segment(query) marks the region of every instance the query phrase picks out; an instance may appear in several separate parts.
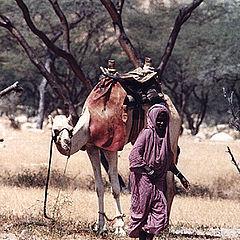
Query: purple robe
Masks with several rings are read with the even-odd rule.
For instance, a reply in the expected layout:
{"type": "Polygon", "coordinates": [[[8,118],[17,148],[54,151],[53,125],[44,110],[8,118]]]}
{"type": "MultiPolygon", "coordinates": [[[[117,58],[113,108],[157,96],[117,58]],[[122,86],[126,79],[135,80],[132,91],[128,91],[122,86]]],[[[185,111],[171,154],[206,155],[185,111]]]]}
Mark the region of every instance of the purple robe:
{"type": "Polygon", "coordinates": [[[141,131],[134,145],[129,157],[130,176],[131,196],[131,203],[130,212],[131,218],[130,223],[129,236],[135,238],[139,237],[139,231],[144,231],[151,234],[157,235],[168,226],[169,220],[168,207],[166,199],[163,193],[166,179],[166,174],[170,167],[173,161],[173,154],[171,150],[169,132],[169,112],[168,108],[160,104],[156,104],[148,110],[147,117],[147,127],[141,131]],[[166,112],[168,117],[165,136],[162,139],[158,134],[158,130],[156,124],[156,119],[158,115],[162,111],[166,112]],[[148,166],[156,171],[158,175],[154,180],[150,180],[149,177],[142,167],[145,165],[148,166]]]}

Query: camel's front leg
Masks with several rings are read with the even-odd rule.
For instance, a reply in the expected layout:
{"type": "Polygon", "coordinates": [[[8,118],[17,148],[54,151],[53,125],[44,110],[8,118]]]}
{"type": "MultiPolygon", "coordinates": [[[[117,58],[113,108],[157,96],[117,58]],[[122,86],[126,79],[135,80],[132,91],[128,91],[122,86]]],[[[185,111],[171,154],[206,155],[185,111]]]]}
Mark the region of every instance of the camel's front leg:
{"type": "Polygon", "coordinates": [[[98,205],[99,207],[97,224],[96,225],[97,229],[93,229],[101,233],[104,233],[105,229],[105,221],[103,213],[104,213],[104,185],[102,179],[101,169],[100,162],[100,153],[98,148],[94,147],[88,147],[87,150],[87,152],[91,162],[95,178],[95,188],[98,198],[98,205]]]}
{"type": "Polygon", "coordinates": [[[104,154],[109,164],[109,173],[112,189],[112,193],[115,200],[116,208],[116,221],[115,226],[116,228],[115,233],[117,234],[124,235],[122,236],[126,235],[126,232],[124,230],[124,226],[123,215],[120,204],[120,187],[118,175],[118,161],[117,152],[105,151],[104,149],[104,154]]]}

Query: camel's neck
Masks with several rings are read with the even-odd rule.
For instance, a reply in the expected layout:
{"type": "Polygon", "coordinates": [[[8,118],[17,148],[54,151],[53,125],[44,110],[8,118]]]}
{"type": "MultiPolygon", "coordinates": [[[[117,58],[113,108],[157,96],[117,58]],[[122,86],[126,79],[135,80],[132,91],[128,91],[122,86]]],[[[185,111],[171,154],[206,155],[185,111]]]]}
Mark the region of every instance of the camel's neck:
{"type": "Polygon", "coordinates": [[[87,108],[86,108],[83,113],[81,117],[79,119],[76,125],[73,130],[73,136],[71,139],[71,148],[70,155],[74,154],[75,153],[81,149],[88,141],[90,136],[89,127],[90,118],[90,114],[87,108]]]}

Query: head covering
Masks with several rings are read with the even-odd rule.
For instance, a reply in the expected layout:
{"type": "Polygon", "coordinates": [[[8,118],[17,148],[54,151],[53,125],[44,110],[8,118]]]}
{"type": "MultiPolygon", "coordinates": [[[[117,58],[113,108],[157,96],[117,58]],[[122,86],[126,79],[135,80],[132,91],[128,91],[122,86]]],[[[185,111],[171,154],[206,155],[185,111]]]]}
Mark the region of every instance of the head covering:
{"type": "Polygon", "coordinates": [[[151,129],[152,129],[152,136],[153,140],[152,145],[153,143],[152,150],[152,156],[154,157],[150,157],[149,162],[149,166],[152,167],[157,170],[161,168],[161,169],[168,170],[173,160],[173,154],[171,150],[170,140],[169,127],[169,120],[170,120],[168,108],[164,105],[160,104],[155,104],[148,110],[147,115],[147,127],[151,129]],[[167,121],[165,135],[163,138],[159,136],[158,132],[159,132],[156,122],[157,117],[161,112],[165,112],[167,116],[167,121]]]}
{"type": "Polygon", "coordinates": [[[156,130],[158,132],[159,129],[158,128],[156,122],[157,118],[159,114],[165,112],[167,116],[167,127],[169,124],[169,113],[168,109],[165,105],[161,104],[157,104],[153,105],[148,111],[147,114],[147,126],[152,129],[156,130]]]}
{"type": "Polygon", "coordinates": [[[170,165],[172,164],[173,158],[173,154],[171,150],[169,128],[169,111],[167,107],[161,104],[155,104],[148,110],[147,115],[147,127],[141,131],[137,139],[129,156],[130,169],[137,168],[147,165],[153,169],[159,171],[164,178],[164,173],[166,173],[169,169],[170,165]],[[166,136],[162,137],[158,134],[159,130],[156,124],[157,117],[161,112],[165,112],[167,115],[167,121],[165,135],[166,136]]]}

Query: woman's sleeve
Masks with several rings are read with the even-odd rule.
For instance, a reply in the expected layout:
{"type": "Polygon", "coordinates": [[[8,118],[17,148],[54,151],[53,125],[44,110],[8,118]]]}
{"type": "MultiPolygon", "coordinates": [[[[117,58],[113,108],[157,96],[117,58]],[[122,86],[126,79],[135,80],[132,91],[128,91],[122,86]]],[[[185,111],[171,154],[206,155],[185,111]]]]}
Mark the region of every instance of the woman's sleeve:
{"type": "Polygon", "coordinates": [[[138,171],[141,169],[138,169],[146,165],[146,163],[144,159],[144,152],[145,148],[147,131],[145,130],[143,130],[139,135],[130,153],[129,158],[129,167],[131,171],[137,170],[138,171]]]}
{"type": "Polygon", "coordinates": [[[169,170],[175,175],[178,175],[179,173],[179,171],[174,163],[172,161],[172,163],[169,170]]]}

